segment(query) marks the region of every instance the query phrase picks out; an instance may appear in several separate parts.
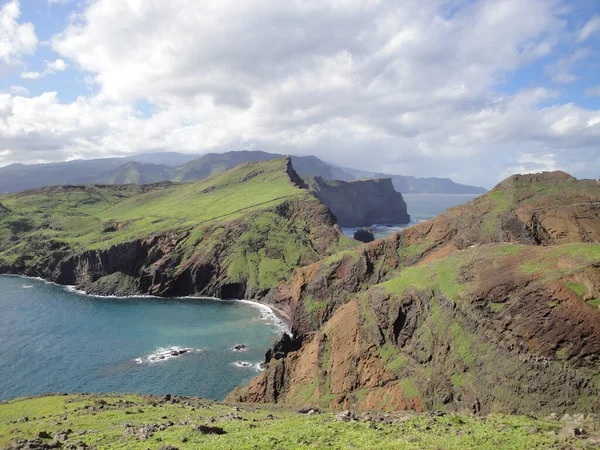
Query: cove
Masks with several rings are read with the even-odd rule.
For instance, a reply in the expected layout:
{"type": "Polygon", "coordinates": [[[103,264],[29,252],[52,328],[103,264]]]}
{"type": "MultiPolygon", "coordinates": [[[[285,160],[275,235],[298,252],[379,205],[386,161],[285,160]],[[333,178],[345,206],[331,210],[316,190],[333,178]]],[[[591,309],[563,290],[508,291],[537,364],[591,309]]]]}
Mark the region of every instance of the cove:
{"type": "Polygon", "coordinates": [[[87,296],[45,281],[0,275],[0,400],[53,392],[125,392],[160,395],[168,393],[221,400],[235,387],[246,383],[257,374],[265,353],[285,327],[282,321],[267,308],[240,301],[222,301],[207,299],[134,297],[130,298],[103,298],[87,296]],[[247,350],[235,352],[231,349],[237,344],[247,344],[247,350]]]}

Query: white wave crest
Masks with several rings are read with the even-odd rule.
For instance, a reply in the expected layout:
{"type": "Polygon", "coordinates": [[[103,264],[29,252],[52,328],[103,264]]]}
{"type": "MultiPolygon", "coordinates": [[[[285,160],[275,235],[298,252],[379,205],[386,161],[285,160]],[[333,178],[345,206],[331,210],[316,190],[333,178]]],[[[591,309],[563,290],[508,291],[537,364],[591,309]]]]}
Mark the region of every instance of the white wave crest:
{"type": "Polygon", "coordinates": [[[135,362],[139,364],[148,363],[155,363],[168,361],[168,360],[192,353],[197,353],[202,352],[202,349],[187,348],[175,346],[169,346],[171,347],[159,348],[153,352],[146,356],[142,358],[136,358],[135,362]]]}

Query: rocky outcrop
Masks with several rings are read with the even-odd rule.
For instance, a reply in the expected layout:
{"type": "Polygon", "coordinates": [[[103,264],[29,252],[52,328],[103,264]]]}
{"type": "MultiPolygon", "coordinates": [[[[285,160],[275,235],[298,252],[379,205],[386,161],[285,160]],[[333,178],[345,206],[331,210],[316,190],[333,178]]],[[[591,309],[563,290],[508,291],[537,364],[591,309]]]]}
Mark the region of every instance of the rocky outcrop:
{"type": "Polygon", "coordinates": [[[372,179],[347,182],[341,181],[327,181],[320,177],[307,177],[306,180],[311,192],[331,209],[337,219],[340,226],[345,227],[366,227],[376,224],[402,224],[410,222],[410,217],[407,212],[406,204],[400,193],[395,191],[391,179],[372,179]]]}
{"type": "Polygon", "coordinates": [[[369,243],[374,241],[375,239],[373,233],[371,229],[367,227],[368,228],[363,228],[358,230],[355,232],[353,237],[354,239],[364,243],[369,243]]]}

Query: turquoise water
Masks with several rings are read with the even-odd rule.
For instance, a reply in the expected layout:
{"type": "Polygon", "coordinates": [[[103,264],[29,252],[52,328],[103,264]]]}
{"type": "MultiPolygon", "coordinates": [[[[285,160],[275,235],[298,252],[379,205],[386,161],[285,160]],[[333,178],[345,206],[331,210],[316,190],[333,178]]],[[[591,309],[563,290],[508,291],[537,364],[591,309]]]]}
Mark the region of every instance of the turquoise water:
{"type": "MultiPolygon", "coordinates": [[[[385,225],[375,224],[371,228],[376,239],[384,238],[392,234],[417,223],[430,219],[442,213],[451,207],[461,205],[470,201],[479,196],[479,194],[402,194],[407,206],[407,210],[411,218],[411,223],[407,224],[389,224],[385,225]]],[[[359,228],[343,228],[342,231],[351,238],[359,228]]]]}
{"type": "Polygon", "coordinates": [[[235,387],[246,383],[258,374],[257,364],[263,360],[265,352],[281,332],[282,323],[270,312],[242,302],[209,300],[138,298],[123,299],[90,297],[71,292],[62,287],[36,280],[0,276],[0,399],[41,394],[47,392],[135,392],[161,395],[166,393],[196,396],[212,399],[222,399],[235,387]],[[189,348],[189,352],[179,356],[153,362],[161,351],[170,347],[189,348]],[[233,352],[231,346],[246,343],[250,348],[243,352],[233,352]],[[252,367],[244,368],[235,366],[240,362],[248,362],[252,367]]]}

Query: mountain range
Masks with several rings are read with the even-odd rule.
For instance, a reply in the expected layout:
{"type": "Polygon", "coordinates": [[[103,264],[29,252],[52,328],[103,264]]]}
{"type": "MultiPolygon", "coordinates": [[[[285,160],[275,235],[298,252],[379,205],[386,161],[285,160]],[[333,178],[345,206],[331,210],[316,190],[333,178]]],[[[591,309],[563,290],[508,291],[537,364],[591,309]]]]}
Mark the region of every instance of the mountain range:
{"type": "MultiPolygon", "coordinates": [[[[149,184],[164,181],[184,182],[201,180],[215,174],[224,172],[244,162],[273,160],[285,156],[261,151],[234,151],[220,154],[211,153],[200,156],[172,152],[148,153],[121,158],[106,158],[31,165],[15,164],[0,168],[0,193],[8,193],[54,185],[77,184],[149,184]]],[[[391,178],[395,189],[402,193],[480,194],[486,192],[484,188],[459,184],[444,178],[425,178],[363,171],[336,166],[313,156],[291,156],[292,162],[297,173],[301,176],[317,176],[327,180],[353,181],[364,178],[391,178]]]]}

